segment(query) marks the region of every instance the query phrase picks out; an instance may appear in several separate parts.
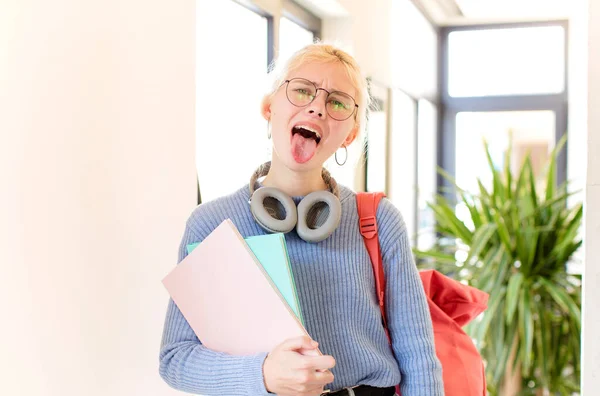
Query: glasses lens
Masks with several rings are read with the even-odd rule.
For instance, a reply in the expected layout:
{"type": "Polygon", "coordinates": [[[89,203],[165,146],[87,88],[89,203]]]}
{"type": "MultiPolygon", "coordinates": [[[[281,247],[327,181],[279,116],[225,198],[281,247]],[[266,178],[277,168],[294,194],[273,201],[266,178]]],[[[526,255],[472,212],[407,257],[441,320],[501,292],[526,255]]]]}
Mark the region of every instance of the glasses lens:
{"type": "Polygon", "coordinates": [[[289,100],[293,105],[302,107],[307,105],[312,102],[315,96],[316,92],[315,86],[310,81],[302,79],[292,79],[288,84],[286,93],[289,100]]]}
{"type": "Polygon", "coordinates": [[[329,115],[333,118],[337,120],[344,120],[348,118],[354,113],[355,103],[353,98],[346,94],[341,92],[332,92],[329,96],[327,102],[327,111],[329,115]]]}

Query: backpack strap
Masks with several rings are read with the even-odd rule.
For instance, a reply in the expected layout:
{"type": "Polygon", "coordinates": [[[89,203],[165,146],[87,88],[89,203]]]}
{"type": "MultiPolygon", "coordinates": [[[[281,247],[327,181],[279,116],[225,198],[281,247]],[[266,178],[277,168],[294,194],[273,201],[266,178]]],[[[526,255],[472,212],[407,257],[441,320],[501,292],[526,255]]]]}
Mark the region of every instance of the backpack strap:
{"type": "MultiPolygon", "coordinates": [[[[386,195],[382,192],[357,192],[357,204],[359,219],[359,227],[369,254],[373,268],[376,284],[377,296],[382,317],[383,326],[391,348],[392,342],[387,323],[387,317],[385,305],[385,296],[386,284],[382,258],[379,243],[376,216],[378,205],[380,201],[386,195]]],[[[399,383],[396,387],[396,395],[401,395],[399,383]]]]}
{"type": "Polygon", "coordinates": [[[391,345],[391,340],[388,329],[385,305],[385,297],[386,283],[378,237],[376,215],[378,204],[385,194],[381,192],[372,193],[366,192],[359,192],[357,195],[357,203],[359,218],[359,227],[369,254],[373,268],[376,283],[377,295],[381,312],[384,327],[388,340],[391,345]]]}

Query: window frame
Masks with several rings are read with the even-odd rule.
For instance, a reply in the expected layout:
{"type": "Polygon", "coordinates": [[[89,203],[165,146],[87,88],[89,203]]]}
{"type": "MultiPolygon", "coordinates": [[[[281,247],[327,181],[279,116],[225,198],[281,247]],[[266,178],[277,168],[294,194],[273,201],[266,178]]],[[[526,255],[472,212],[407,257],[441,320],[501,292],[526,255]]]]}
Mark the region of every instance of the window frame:
{"type": "MultiPolygon", "coordinates": [[[[485,24],[441,27],[440,35],[440,88],[441,98],[438,131],[438,166],[454,177],[456,170],[456,115],[461,112],[525,111],[547,110],[555,112],[555,144],[567,133],[568,123],[568,94],[569,82],[568,78],[569,52],[569,22],[565,20],[550,21],[485,24]],[[450,33],[457,31],[470,31],[515,28],[549,27],[558,26],[563,27],[565,36],[564,45],[564,88],[562,92],[554,94],[509,95],[458,97],[449,96],[449,50],[448,45],[450,33]]],[[[556,180],[557,186],[566,181],[567,172],[567,142],[557,158],[557,171],[556,180]]],[[[452,185],[440,175],[437,175],[437,189],[439,194],[446,190],[446,195],[451,198],[452,185]]]]}

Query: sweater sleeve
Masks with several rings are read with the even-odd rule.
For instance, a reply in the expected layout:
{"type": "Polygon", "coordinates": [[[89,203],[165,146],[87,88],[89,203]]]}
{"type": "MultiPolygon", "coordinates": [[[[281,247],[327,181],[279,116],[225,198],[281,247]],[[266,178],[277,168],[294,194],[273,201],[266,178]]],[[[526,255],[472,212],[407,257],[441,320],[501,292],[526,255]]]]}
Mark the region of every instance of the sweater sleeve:
{"type": "MultiPolygon", "coordinates": [[[[264,353],[248,356],[234,356],[213,351],[205,347],[201,343],[175,303],[170,299],[168,305],[159,356],[159,372],[161,376],[168,385],[181,391],[209,396],[214,395],[270,395],[265,388],[262,367],[268,353],[264,353]]],[[[179,263],[187,255],[186,250],[187,244],[199,241],[192,222],[188,221],[179,250],[179,263]]]]}
{"type": "Polygon", "coordinates": [[[403,396],[443,396],[444,392],[441,365],[436,355],[432,322],[423,286],[413,258],[406,225],[398,209],[388,199],[383,199],[379,205],[377,217],[382,256],[386,280],[386,302],[389,329],[394,353],[398,362],[401,373],[401,390],[403,396]]]}

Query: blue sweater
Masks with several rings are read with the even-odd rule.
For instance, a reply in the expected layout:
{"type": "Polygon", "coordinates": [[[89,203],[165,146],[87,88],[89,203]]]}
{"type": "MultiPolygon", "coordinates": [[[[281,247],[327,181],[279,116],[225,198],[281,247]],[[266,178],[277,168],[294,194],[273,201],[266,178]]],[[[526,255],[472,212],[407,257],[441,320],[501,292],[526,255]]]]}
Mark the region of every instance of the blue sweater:
{"type": "MultiPolygon", "coordinates": [[[[313,339],[319,342],[320,351],[336,358],[336,366],[332,369],[335,379],[325,389],[337,390],[344,387],[365,384],[380,387],[390,387],[400,382],[403,396],[431,396],[444,395],[440,363],[436,357],[431,320],[422,284],[412,257],[406,226],[398,209],[385,198],[381,201],[377,213],[379,235],[387,283],[387,306],[389,327],[393,343],[393,354],[383,328],[377,299],[372,265],[358,226],[356,195],[346,187],[340,186],[342,213],[340,225],[328,239],[316,244],[306,243],[294,232],[286,233],[286,242],[307,330],[313,339]]],[[[160,352],[160,375],[172,387],[186,392],[205,395],[269,395],[265,388],[262,367],[267,352],[251,356],[232,356],[212,351],[202,345],[175,304],[169,300],[160,352]]],[[[179,250],[179,262],[186,256],[186,245],[201,241],[225,219],[230,218],[244,237],[265,233],[255,222],[250,211],[248,185],[232,194],[198,206],[188,219],[179,250]]],[[[292,197],[296,205],[303,197],[292,197]]]]}

